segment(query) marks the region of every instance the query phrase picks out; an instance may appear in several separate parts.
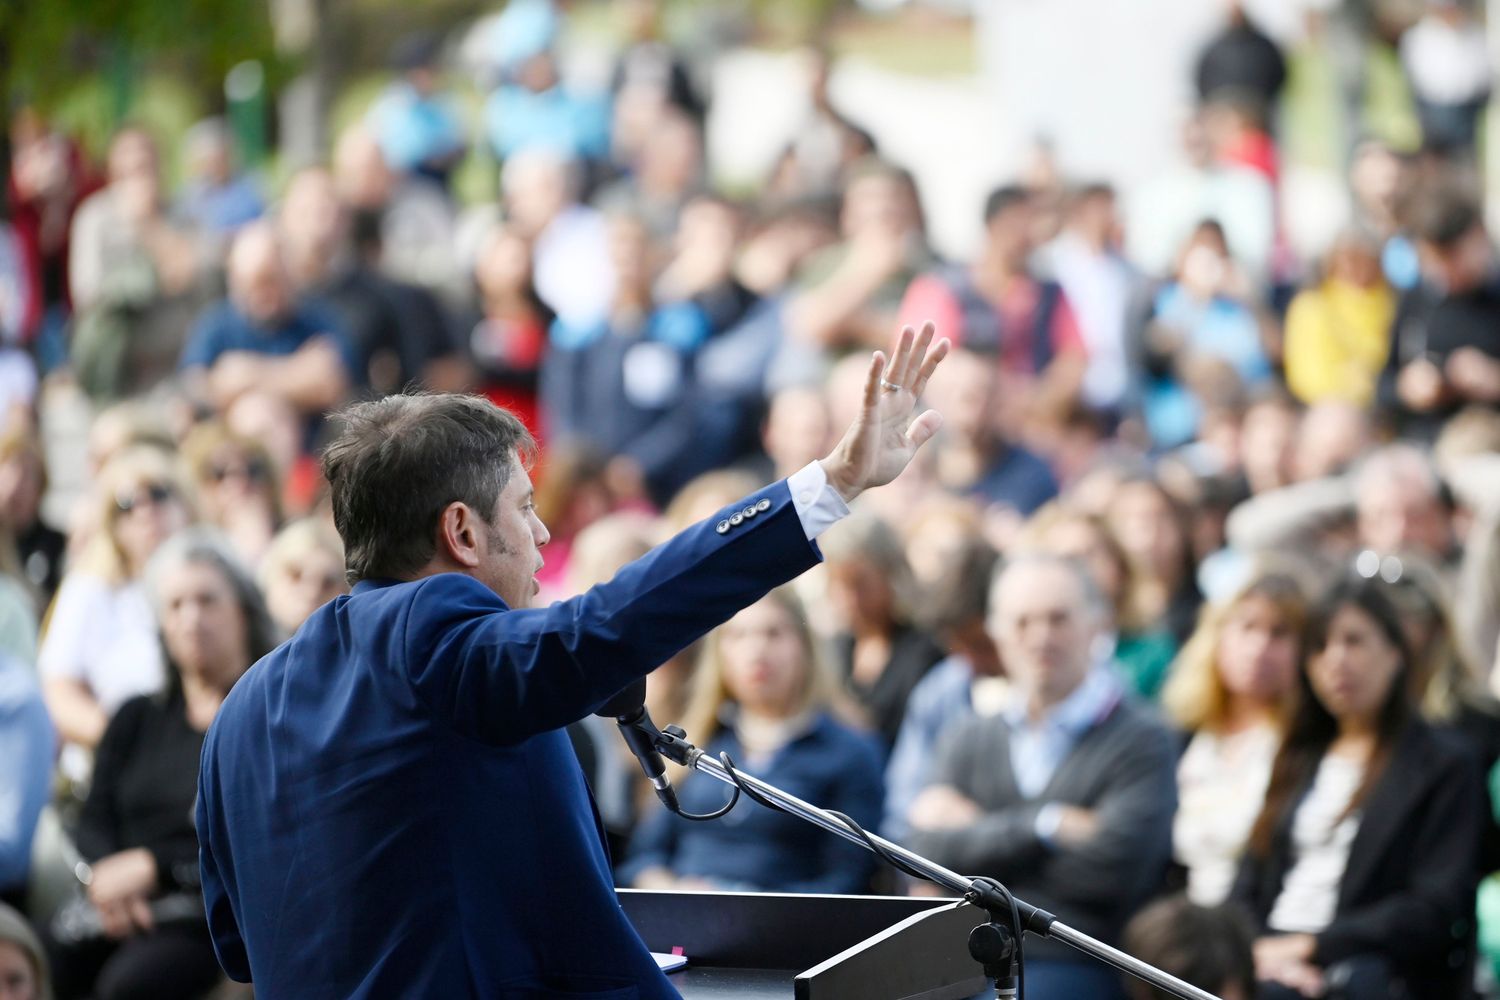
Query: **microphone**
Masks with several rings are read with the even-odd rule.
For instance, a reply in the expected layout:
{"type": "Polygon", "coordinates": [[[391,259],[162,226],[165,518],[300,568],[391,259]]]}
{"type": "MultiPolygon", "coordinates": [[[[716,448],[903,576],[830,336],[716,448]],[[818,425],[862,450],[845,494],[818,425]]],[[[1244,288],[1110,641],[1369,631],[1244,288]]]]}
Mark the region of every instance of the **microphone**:
{"type": "Polygon", "coordinates": [[[605,702],[595,714],[600,717],[614,718],[627,745],[639,762],[660,801],[672,812],[680,814],[681,810],[674,790],[666,773],[664,761],[654,742],[660,733],[645,710],[646,680],[640,678],[605,702]]]}

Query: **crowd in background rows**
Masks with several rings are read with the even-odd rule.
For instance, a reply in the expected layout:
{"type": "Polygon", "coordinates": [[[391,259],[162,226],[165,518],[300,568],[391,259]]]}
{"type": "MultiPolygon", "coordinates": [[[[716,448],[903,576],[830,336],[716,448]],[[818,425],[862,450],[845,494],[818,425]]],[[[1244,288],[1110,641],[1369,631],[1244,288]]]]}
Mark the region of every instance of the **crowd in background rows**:
{"type": "MultiPolygon", "coordinates": [[[[996,877],[1078,929],[1136,949],[1223,995],[1464,996],[1500,951],[1499,822],[1491,789],[1500,740],[1495,672],[1500,616],[1500,277],[1475,186],[1475,138],[1490,86],[1481,26],[1467,3],[1433,0],[1400,42],[1426,141],[1415,153],[1364,140],[1348,151],[1351,224],[1317,261],[1295,259],[1279,211],[1277,105],[1286,75],[1282,54],[1238,9],[1201,57],[1180,168],[1125,207],[1109,184],[1068,179],[1046,155],[986,199],[977,254],[945,261],[927,243],[917,185],[829,101],[826,58],[809,56],[807,113],[763,186],[748,199],[715,191],[703,144],[707,102],[695,66],[656,35],[654,4],[642,3],[607,90],[577,88],[559,69],[560,13],[543,0],[514,0],[467,44],[486,96],[477,135],[446,91],[442,47],[414,38],[395,53],[396,79],[319,165],[298,165],[274,188],[240,167],[224,123],[204,121],[182,140],[185,183],[168,191],[158,138],[133,125],[117,131],[99,168],[37,113],[18,114],[0,224],[0,819],[0,890],[42,933],[0,909],[0,970],[66,997],[201,996],[221,982],[201,919],[191,812],[202,735],[235,678],[346,585],[316,460],[341,403],[410,388],[481,393],[522,416],[542,444],[536,507],[549,530],[542,600],[579,594],[664,537],[825,454],[853,414],[868,356],[902,325],[930,321],[957,346],[926,392],[945,426],[896,484],[870,495],[822,541],[826,564],[750,608],[651,676],[648,707],[708,750],[957,869],[996,877]],[[504,165],[494,202],[460,205],[452,173],[479,146],[504,165]],[[61,902],[39,890],[73,862],[82,884],[61,902]]],[[[745,802],[716,824],[687,825],[647,805],[608,724],[592,719],[573,727],[626,886],[826,892],[916,891],[846,843],[745,802]]],[[[1114,975],[1040,943],[1027,950],[1030,997],[1123,996],[1114,975]]],[[[683,806],[704,813],[725,802],[721,786],[682,779],[683,806]]]]}

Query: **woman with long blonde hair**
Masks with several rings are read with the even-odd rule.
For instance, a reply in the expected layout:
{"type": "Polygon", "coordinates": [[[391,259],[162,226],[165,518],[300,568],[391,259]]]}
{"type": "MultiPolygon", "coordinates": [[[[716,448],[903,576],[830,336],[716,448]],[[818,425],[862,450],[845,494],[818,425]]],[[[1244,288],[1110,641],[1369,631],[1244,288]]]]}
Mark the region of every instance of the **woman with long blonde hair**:
{"type": "Polygon", "coordinates": [[[1228,897],[1249,832],[1258,814],[1295,691],[1308,603],[1299,582],[1282,572],[1260,572],[1226,602],[1206,609],[1196,630],[1174,664],[1162,697],[1167,713],[1190,737],[1177,771],[1179,802],[1173,833],[1175,860],[1187,870],[1187,893],[1197,905],[1216,906],[1228,897]]]}
{"type": "Polygon", "coordinates": [[[114,709],[133,696],[156,692],[162,685],[164,674],[155,620],[140,582],[146,564],[159,545],[193,520],[193,509],[186,486],[172,457],[154,446],[134,446],[116,455],[102,469],[97,483],[90,541],[61,583],[39,651],[38,667],[48,708],[63,740],[89,748],[96,746],[114,709]]]}
{"type": "MultiPolygon", "coordinates": [[[[797,598],[789,587],[780,587],[709,634],[683,721],[689,738],[714,757],[725,751],[746,770],[805,799],[844,812],[871,829],[879,819],[882,799],[880,761],[873,739],[835,719],[839,686],[820,655],[797,598]]],[[[873,868],[873,857],[790,816],[742,800],[718,823],[693,823],[659,810],[643,823],[633,841],[630,859],[619,871],[620,882],[643,888],[709,888],[788,892],[857,892],[864,889],[873,868]]],[[[702,776],[690,776],[678,771],[674,776],[683,810],[701,815],[723,807],[732,793],[725,785],[702,776]]]]}

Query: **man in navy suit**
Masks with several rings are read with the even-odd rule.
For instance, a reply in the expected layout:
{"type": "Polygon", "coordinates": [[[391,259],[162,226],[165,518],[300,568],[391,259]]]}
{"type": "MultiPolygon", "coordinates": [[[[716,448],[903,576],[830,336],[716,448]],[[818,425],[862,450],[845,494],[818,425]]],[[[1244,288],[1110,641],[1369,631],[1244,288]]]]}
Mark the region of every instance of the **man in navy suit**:
{"type": "Polygon", "coordinates": [[[855,494],[894,479],[941,422],[932,410],[913,417],[916,400],[948,348],[927,325],[919,336],[905,329],[889,364],[879,351],[871,359],[861,412],[831,455],[683,532],[578,599],[530,609],[548,530],[535,515],[524,458],[532,441],[515,417],[479,399],[448,395],[393,397],[352,407],[323,460],[354,591],[315,612],[297,634],[250,669],[228,696],[203,745],[197,817],[205,900],[216,953],[232,979],[254,982],[260,998],[676,998],[616,902],[600,819],[562,727],[593,712],[616,692],[820,557],[812,538],[843,514],[855,494]]]}

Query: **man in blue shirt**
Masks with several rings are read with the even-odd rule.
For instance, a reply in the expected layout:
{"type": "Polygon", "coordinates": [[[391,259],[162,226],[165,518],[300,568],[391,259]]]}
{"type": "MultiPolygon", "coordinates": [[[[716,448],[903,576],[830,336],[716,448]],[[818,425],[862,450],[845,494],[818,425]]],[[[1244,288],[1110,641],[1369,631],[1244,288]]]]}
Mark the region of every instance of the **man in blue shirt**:
{"type": "Polygon", "coordinates": [[[248,393],[267,393],[283,399],[305,415],[315,417],[345,400],[357,381],[358,364],[353,349],[332,314],[314,303],[296,301],[285,269],[278,237],[268,222],[252,222],[235,236],[228,260],[229,298],[207,310],[197,323],[179,361],[190,392],[222,411],[248,393]]]}
{"type": "Polygon", "coordinates": [[[607,699],[749,603],[818,562],[814,536],[843,515],[855,494],[895,478],[941,422],[932,411],[913,417],[915,401],[947,349],[927,326],[920,337],[905,329],[892,359],[872,358],[860,413],[832,454],[680,534],[577,599],[531,609],[548,532],[536,515],[525,465],[532,441],[517,418],[480,399],[459,396],[391,397],[351,408],[323,463],[354,592],[318,609],[291,639],[251,668],[230,693],[205,740],[199,781],[198,830],[205,902],[215,949],[226,971],[264,997],[609,997],[672,998],[676,995],[617,905],[599,816],[563,727],[597,710],[607,699]]]}

